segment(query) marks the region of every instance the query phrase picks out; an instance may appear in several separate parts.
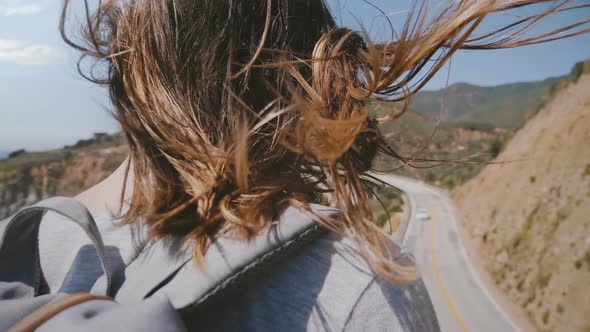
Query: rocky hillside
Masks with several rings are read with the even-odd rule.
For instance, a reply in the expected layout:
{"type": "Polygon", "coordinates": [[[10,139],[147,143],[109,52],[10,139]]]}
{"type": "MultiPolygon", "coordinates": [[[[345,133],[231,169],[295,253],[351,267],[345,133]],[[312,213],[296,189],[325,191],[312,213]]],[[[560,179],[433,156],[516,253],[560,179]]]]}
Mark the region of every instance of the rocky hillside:
{"type": "Polygon", "coordinates": [[[125,158],[127,151],[118,135],[95,134],[93,138],[85,140],[81,140],[73,146],[52,151],[31,153],[24,151],[14,151],[8,159],[0,160],[0,220],[17,211],[20,207],[32,204],[42,199],[57,195],[73,196],[106,178],[125,158]]]}
{"type": "MultiPolygon", "coordinates": [[[[415,167],[405,166],[401,162],[386,158],[379,158],[374,166],[379,170],[395,170],[397,174],[420,179],[435,185],[450,189],[472,177],[484,167],[486,162],[494,158],[500,151],[505,143],[512,135],[512,131],[496,127],[492,125],[472,122],[454,122],[444,121],[440,122],[433,118],[416,112],[410,111],[395,121],[385,123],[381,127],[382,132],[387,134],[388,143],[402,156],[413,159],[415,167]],[[430,162],[421,162],[420,160],[433,160],[430,162]]],[[[370,105],[376,116],[382,116],[392,111],[395,105],[374,101],[370,105]]]]}
{"type": "Polygon", "coordinates": [[[554,97],[519,130],[496,160],[508,163],[487,166],[479,175],[453,191],[453,197],[462,216],[464,228],[476,247],[475,259],[480,260],[496,285],[509,299],[518,305],[539,331],[590,331],[590,196],[590,96],[590,73],[582,74],[590,69],[587,63],[573,72],[569,79],[560,83],[554,97]]]}

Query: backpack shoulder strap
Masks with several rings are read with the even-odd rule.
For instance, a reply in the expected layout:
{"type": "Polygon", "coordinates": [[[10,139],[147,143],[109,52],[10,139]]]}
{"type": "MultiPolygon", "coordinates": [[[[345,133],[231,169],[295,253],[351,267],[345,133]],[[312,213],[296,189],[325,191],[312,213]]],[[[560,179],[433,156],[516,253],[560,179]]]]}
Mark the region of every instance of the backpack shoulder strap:
{"type": "Polygon", "coordinates": [[[42,293],[45,282],[40,266],[39,258],[38,237],[39,227],[45,213],[51,211],[56,213],[75,223],[82,228],[92,242],[97,252],[106,281],[106,294],[109,294],[112,274],[104,253],[104,245],[99,231],[91,214],[83,204],[73,198],[59,197],[53,197],[22,209],[12,217],[0,222],[0,282],[20,282],[33,288],[36,295],[42,293]]]}
{"type": "MultiPolygon", "coordinates": [[[[205,256],[202,267],[191,261],[183,266],[176,277],[162,288],[161,292],[169,298],[173,306],[179,310],[182,316],[190,316],[192,312],[205,306],[212,301],[220,298],[259,275],[271,271],[274,264],[286,259],[297,250],[307,245],[326,231],[309,216],[294,208],[289,208],[281,218],[279,223],[275,223],[272,227],[249,242],[245,242],[234,239],[223,238],[216,242],[205,256]]],[[[318,213],[334,218],[340,216],[340,210],[317,205],[313,209],[318,213]]]]}
{"type": "MultiPolygon", "coordinates": [[[[294,250],[304,245],[322,233],[322,228],[309,216],[294,208],[288,208],[277,223],[247,242],[227,236],[223,236],[213,243],[205,255],[202,264],[198,265],[191,258],[191,251],[189,250],[179,257],[172,257],[169,251],[165,251],[162,245],[155,244],[142,253],[138,259],[128,267],[126,272],[127,280],[114,299],[121,303],[133,303],[154,295],[167,297],[172,305],[182,313],[191,311],[224,293],[227,289],[237,285],[259,270],[267,268],[270,264],[284,257],[294,250]]],[[[311,205],[314,212],[334,218],[339,217],[339,210],[319,205],[311,205]]]]}

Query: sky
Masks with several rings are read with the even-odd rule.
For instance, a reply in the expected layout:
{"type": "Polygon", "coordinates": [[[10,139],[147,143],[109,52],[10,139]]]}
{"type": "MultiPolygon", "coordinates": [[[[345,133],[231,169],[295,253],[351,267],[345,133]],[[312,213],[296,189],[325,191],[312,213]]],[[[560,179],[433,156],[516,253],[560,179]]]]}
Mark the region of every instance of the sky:
{"type": "MultiPolygon", "coordinates": [[[[74,143],[79,139],[89,137],[95,132],[117,132],[118,126],[108,113],[110,106],[104,89],[88,83],[78,75],[76,67],[77,54],[69,49],[61,40],[58,29],[59,13],[62,0],[0,0],[0,153],[23,148],[34,151],[51,149],[74,143]]],[[[427,89],[437,89],[456,82],[464,82],[487,86],[514,82],[538,80],[566,74],[575,63],[590,58],[590,33],[561,41],[515,49],[491,51],[461,51],[454,56],[449,70],[443,70],[428,84],[427,89]]],[[[383,15],[363,0],[326,0],[340,24],[357,29],[362,25],[375,40],[382,38],[390,33],[383,15]]],[[[409,0],[372,0],[373,4],[383,10],[398,29],[407,11],[409,0]]],[[[539,29],[565,25],[590,17],[590,8],[566,13],[540,24],[539,29]]],[[[484,24],[497,26],[520,15],[524,16],[533,12],[529,7],[508,15],[492,17],[484,24]]]]}

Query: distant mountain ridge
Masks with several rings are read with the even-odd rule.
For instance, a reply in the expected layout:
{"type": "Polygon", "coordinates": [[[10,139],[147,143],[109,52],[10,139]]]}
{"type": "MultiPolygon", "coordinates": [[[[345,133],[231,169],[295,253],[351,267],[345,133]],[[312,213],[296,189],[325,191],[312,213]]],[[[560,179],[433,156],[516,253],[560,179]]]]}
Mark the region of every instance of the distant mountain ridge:
{"type": "Polygon", "coordinates": [[[440,118],[444,121],[459,123],[471,123],[491,125],[497,128],[512,130],[521,128],[528,119],[535,114],[562,88],[570,82],[576,82],[582,74],[590,72],[590,59],[575,64],[569,74],[557,77],[548,78],[541,81],[522,82],[505,84],[491,87],[484,87],[467,83],[456,83],[444,89],[433,91],[422,91],[416,94],[412,100],[411,109],[416,112],[435,118],[440,118]]]}
{"type": "Polygon", "coordinates": [[[527,114],[541,107],[547,99],[556,83],[562,80],[565,76],[546,79],[542,81],[514,83],[490,87],[484,87],[466,83],[456,83],[444,89],[433,91],[423,91],[417,94],[412,101],[412,110],[435,118],[440,116],[442,120],[456,122],[486,123],[498,128],[511,129],[519,128],[524,124],[527,114]]]}

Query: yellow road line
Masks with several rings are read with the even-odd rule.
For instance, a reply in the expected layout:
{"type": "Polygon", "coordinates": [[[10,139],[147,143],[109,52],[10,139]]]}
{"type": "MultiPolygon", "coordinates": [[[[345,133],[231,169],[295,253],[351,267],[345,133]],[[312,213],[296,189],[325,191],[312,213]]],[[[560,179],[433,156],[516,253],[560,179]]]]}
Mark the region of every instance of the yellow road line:
{"type": "Polygon", "coordinates": [[[463,332],[468,332],[468,329],[464,321],[459,314],[447,290],[443,281],[439,270],[435,252],[435,222],[432,214],[429,210],[430,217],[431,231],[431,258],[434,272],[445,301],[450,309],[453,315],[460,327],[463,332]]]}

